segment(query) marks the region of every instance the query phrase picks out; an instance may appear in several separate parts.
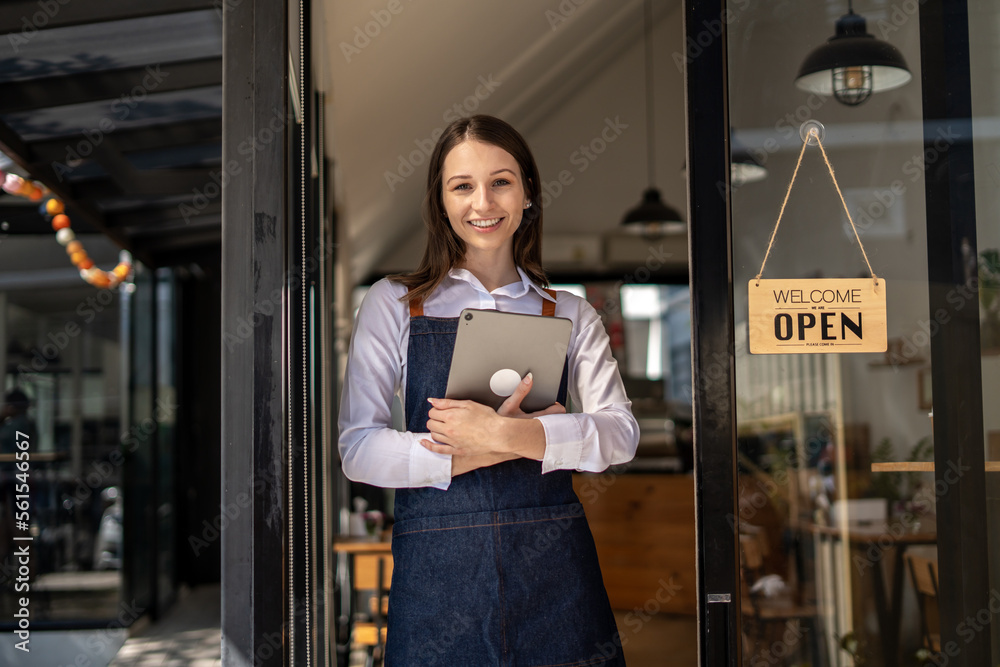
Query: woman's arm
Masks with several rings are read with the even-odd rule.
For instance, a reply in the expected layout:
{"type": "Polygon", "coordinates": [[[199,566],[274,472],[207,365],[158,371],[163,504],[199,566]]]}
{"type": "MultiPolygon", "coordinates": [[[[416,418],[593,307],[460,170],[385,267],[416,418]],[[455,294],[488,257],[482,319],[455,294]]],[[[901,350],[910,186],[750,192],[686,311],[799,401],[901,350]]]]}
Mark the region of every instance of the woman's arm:
{"type": "Polygon", "coordinates": [[[339,446],[345,475],[351,480],[383,487],[398,488],[428,486],[444,489],[449,486],[452,474],[451,458],[426,450],[419,442],[429,434],[400,432],[392,428],[391,406],[402,379],[402,347],[407,342],[408,320],[404,304],[397,301],[406,288],[384,280],[375,284],[366,296],[357,318],[352,336],[344,381],[339,418],[340,433],[339,446]]]}
{"type": "Polygon", "coordinates": [[[571,399],[580,412],[542,416],[538,419],[545,431],[546,445],[542,469],[543,473],[563,469],[599,472],[612,465],[628,462],[634,457],[639,437],[638,425],[631,411],[631,403],[626,395],[617,362],[611,354],[608,336],[597,312],[587,303],[581,300],[575,320],[580,327],[571,344],[569,355],[569,384],[571,399]]]}

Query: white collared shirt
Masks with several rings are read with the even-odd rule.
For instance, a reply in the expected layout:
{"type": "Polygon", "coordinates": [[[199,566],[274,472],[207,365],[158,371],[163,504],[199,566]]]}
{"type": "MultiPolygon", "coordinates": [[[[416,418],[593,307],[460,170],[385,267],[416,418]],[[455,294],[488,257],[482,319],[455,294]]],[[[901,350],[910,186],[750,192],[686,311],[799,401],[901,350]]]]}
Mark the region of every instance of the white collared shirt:
{"type": "MultiPolygon", "coordinates": [[[[395,394],[405,406],[409,320],[408,303],[399,300],[406,292],[405,286],[383,278],[369,289],[358,314],[350,344],[339,417],[339,447],[345,475],[351,480],[388,488],[425,487],[447,489],[451,481],[451,456],[431,452],[420,444],[420,439],[433,439],[429,433],[400,432],[392,428],[391,408],[395,394]]],[[[540,416],[547,444],[542,462],[542,473],[563,469],[599,472],[611,465],[628,462],[634,456],[640,434],[603,326],[598,313],[587,301],[566,291],[559,291],[555,315],[573,321],[569,351],[568,391],[572,404],[580,413],[540,416]]],[[[423,305],[424,315],[432,317],[457,317],[464,308],[495,309],[503,312],[540,314],[543,299],[552,300],[518,268],[521,280],[489,292],[474,275],[463,269],[453,269],[423,305]]]]}

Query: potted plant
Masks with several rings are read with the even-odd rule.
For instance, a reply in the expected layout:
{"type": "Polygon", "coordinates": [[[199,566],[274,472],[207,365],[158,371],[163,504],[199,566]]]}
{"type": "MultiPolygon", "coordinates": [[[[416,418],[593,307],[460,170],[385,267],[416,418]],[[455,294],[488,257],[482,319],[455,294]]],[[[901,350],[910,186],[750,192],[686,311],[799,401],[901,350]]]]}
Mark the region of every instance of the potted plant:
{"type": "Polygon", "coordinates": [[[979,296],[983,315],[981,327],[981,346],[984,352],[995,354],[1000,353],[1000,249],[988,249],[981,252],[978,271],[979,287],[979,296]]]}

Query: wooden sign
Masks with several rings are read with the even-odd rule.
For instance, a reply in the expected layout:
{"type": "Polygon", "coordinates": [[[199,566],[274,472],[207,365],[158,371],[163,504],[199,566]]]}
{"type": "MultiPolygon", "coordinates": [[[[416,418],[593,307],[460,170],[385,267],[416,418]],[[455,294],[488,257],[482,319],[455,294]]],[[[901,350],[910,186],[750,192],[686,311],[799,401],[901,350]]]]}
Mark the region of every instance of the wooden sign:
{"type": "Polygon", "coordinates": [[[885,280],[880,277],[877,284],[871,279],[802,279],[749,281],[749,318],[748,323],[750,352],[756,354],[849,353],[886,351],[887,343],[885,280]]]}

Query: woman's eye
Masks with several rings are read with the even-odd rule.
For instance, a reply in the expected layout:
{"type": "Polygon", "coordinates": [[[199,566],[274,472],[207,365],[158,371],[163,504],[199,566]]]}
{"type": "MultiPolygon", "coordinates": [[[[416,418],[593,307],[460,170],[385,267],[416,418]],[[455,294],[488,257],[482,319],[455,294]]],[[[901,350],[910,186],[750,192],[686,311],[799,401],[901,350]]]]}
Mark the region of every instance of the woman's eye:
{"type": "Polygon", "coordinates": [[[468,184],[464,183],[456,186],[455,186],[454,190],[458,190],[469,189],[472,187],[468,184]]]}
{"type": "Polygon", "coordinates": [[[497,179],[494,183],[494,185],[499,185],[501,186],[508,185],[511,183],[506,179],[497,179]]]}

